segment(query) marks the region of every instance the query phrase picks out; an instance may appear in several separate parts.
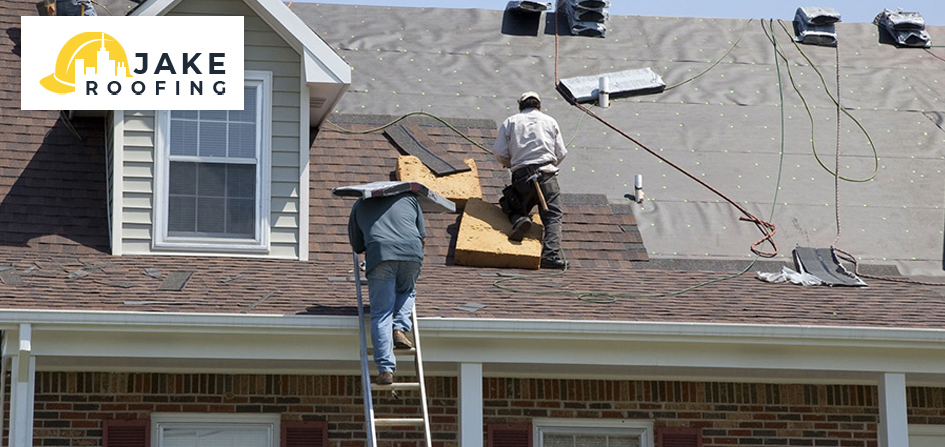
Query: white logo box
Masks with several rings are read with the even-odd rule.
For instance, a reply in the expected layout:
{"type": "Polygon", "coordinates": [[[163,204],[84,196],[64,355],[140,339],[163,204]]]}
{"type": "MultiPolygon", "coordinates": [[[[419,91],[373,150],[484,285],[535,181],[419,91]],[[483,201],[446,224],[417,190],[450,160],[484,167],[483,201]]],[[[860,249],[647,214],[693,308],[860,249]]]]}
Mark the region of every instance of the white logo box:
{"type": "Polygon", "coordinates": [[[243,110],[244,32],[242,16],[114,16],[38,17],[21,17],[21,110],[243,110]]]}

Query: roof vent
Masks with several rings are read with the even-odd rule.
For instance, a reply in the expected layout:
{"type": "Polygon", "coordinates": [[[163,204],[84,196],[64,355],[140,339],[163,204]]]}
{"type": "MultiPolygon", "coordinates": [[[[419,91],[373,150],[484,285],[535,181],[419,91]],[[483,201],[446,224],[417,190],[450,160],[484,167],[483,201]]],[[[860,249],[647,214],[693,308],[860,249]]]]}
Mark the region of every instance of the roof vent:
{"type": "Polygon", "coordinates": [[[528,0],[514,0],[507,3],[506,10],[510,11],[525,12],[542,12],[551,8],[551,2],[543,2],[528,0]]]}
{"type": "Polygon", "coordinates": [[[605,21],[609,18],[609,13],[607,9],[610,5],[610,0],[558,0],[557,7],[557,13],[563,14],[568,20],[568,25],[571,31],[572,35],[576,35],[594,37],[605,37],[606,31],[605,21]]]}
{"type": "Polygon", "coordinates": [[[600,78],[604,77],[608,78],[608,98],[612,98],[662,92],[665,88],[665,84],[660,76],[648,68],[628,70],[591,76],[586,76],[561,79],[561,84],[576,102],[590,102],[598,98],[601,83],[600,78]]]}
{"type": "Polygon", "coordinates": [[[892,36],[898,46],[903,47],[916,47],[927,48],[931,47],[930,37],[926,30],[926,26],[924,18],[917,12],[904,12],[899,8],[896,12],[886,9],[875,17],[874,23],[883,28],[892,36]]]}
{"type": "Polygon", "coordinates": [[[815,45],[836,47],[837,43],[837,39],[835,27],[835,23],[840,21],[840,15],[834,8],[812,7],[799,7],[796,12],[794,22],[795,40],[802,43],[815,45]]]}

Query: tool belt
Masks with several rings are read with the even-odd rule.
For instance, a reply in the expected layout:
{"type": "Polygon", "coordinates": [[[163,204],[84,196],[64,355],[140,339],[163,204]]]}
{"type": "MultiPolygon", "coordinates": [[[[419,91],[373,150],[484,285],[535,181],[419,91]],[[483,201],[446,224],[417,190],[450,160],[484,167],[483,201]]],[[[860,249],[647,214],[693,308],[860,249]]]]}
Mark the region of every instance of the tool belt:
{"type": "Polygon", "coordinates": [[[514,212],[523,213],[527,213],[538,201],[534,180],[542,181],[554,175],[553,173],[544,173],[538,169],[546,164],[539,165],[527,165],[514,170],[512,173],[512,184],[504,188],[502,192],[503,196],[500,200],[500,206],[507,215],[514,212]]]}

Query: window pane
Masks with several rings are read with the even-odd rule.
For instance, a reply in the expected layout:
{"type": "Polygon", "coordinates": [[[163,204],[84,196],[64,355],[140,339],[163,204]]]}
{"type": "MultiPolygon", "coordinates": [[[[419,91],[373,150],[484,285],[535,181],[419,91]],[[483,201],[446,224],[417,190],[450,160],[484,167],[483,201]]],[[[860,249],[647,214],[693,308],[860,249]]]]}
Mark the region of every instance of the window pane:
{"type": "Polygon", "coordinates": [[[251,199],[255,197],[256,181],[255,165],[229,165],[227,171],[226,196],[236,198],[251,199]]]}
{"type": "Polygon", "coordinates": [[[199,163],[197,171],[197,194],[201,197],[210,197],[221,198],[225,197],[225,184],[227,165],[218,163],[199,163]]]}
{"type": "Polygon", "coordinates": [[[639,437],[621,436],[610,436],[608,440],[608,447],[640,447],[640,442],[639,437]]]}
{"type": "Polygon", "coordinates": [[[179,118],[195,120],[198,118],[198,112],[194,110],[175,110],[171,112],[171,118],[179,118]]]}
{"type": "Polygon", "coordinates": [[[163,444],[159,447],[271,447],[271,436],[269,431],[263,427],[187,428],[166,427],[163,431],[163,444]]]}
{"type": "Polygon", "coordinates": [[[195,195],[197,188],[197,163],[175,162],[170,163],[169,182],[169,193],[172,195],[195,195]]]}
{"type": "Polygon", "coordinates": [[[192,156],[197,155],[197,122],[171,119],[170,150],[171,155],[179,155],[192,156]]]}
{"type": "Polygon", "coordinates": [[[227,144],[226,135],[226,123],[218,122],[213,122],[201,121],[199,131],[199,155],[205,157],[225,157],[227,144]]]}
{"type": "Polygon", "coordinates": [[[202,233],[210,233],[221,234],[225,232],[224,221],[225,199],[221,197],[197,197],[197,232],[202,233]]]}
{"type": "Polygon", "coordinates": [[[168,231],[171,236],[179,236],[196,231],[196,198],[191,196],[172,196],[169,197],[168,212],[168,231]]]}
{"type": "Polygon", "coordinates": [[[201,110],[200,113],[200,119],[202,120],[225,121],[227,118],[227,110],[201,110]]]}
{"type": "Polygon", "coordinates": [[[574,435],[546,434],[545,433],[543,440],[543,447],[574,447],[574,435]]]}
{"type": "Polygon", "coordinates": [[[229,118],[231,122],[255,122],[256,118],[256,87],[244,87],[244,109],[240,111],[229,111],[229,118]]]}
{"type": "Polygon", "coordinates": [[[603,436],[593,435],[595,436],[587,435],[580,435],[575,437],[574,447],[607,447],[607,437],[603,436]]]}
{"type": "Polygon", "coordinates": [[[229,156],[241,158],[256,158],[256,128],[255,122],[250,123],[229,123],[229,156]]]}
{"type": "Polygon", "coordinates": [[[227,201],[226,222],[226,227],[227,233],[235,235],[254,236],[255,199],[230,199],[227,201]]]}

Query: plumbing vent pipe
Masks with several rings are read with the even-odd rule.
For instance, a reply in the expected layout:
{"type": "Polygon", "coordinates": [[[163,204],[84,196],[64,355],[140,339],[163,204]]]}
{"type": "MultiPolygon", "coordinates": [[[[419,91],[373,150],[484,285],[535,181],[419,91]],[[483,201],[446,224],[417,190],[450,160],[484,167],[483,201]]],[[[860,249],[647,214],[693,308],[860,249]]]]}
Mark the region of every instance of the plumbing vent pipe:
{"type": "Polygon", "coordinates": [[[609,81],[609,77],[606,75],[599,77],[598,102],[600,107],[605,108],[609,108],[609,92],[610,88],[609,81]]]}

